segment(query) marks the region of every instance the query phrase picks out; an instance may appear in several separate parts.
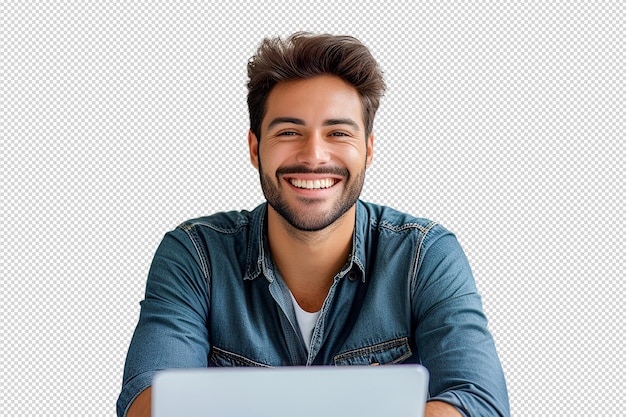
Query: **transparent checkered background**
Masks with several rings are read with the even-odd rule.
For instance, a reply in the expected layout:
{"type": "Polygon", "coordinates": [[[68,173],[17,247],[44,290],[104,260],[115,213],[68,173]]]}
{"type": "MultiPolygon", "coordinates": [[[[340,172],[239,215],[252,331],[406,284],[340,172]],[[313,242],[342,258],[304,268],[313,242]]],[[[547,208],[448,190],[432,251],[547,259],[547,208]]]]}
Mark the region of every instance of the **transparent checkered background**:
{"type": "Polygon", "coordinates": [[[300,30],[355,35],[371,48],[385,72],[389,88],[377,117],[374,166],[369,170],[362,198],[438,221],[455,231],[471,262],[507,377],[513,416],[622,416],[624,407],[624,109],[624,7],[622,1],[474,2],[319,2],[317,6],[299,5],[292,1],[116,2],[3,2],[0,6],[0,271],[1,277],[0,416],[113,416],[126,352],[136,322],[150,260],[164,233],[185,219],[224,210],[253,208],[263,200],[256,172],[249,164],[247,152],[246,63],[264,35],[284,35],[300,30]]]}

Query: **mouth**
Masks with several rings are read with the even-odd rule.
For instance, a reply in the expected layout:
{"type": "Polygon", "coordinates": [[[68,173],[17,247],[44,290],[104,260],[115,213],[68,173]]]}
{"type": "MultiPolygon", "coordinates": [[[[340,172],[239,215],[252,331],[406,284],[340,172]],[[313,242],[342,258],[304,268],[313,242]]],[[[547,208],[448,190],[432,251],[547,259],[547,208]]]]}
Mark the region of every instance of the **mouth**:
{"type": "Polygon", "coordinates": [[[300,189],[313,190],[326,189],[331,187],[336,184],[339,180],[335,178],[308,179],[307,179],[288,178],[288,182],[293,186],[300,189]]]}

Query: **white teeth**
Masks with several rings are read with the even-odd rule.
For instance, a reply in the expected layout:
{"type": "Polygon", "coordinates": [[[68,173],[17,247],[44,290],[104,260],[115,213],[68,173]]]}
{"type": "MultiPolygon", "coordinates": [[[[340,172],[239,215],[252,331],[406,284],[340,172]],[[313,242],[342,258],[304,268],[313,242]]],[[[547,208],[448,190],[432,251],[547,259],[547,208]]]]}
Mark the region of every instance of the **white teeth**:
{"type": "Polygon", "coordinates": [[[300,188],[311,189],[318,189],[329,188],[335,184],[335,179],[329,178],[318,180],[311,180],[289,179],[290,183],[296,187],[300,188]]]}

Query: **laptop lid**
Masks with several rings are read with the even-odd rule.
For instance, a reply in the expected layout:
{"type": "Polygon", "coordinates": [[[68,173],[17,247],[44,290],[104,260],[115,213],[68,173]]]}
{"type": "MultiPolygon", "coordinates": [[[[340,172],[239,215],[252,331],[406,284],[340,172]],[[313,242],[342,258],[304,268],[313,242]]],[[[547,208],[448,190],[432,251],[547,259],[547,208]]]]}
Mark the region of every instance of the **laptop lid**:
{"type": "Polygon", "coordinates": [[[388,366],[347,366],[337,367],[327,366],[305,367],[174,369],[158,372],[153,380],[152,397],[152,417],[367,417],[393,416],[414,417],[423,417],[428,389],[428,372],[421,365],[392,365],[388,366]]]}

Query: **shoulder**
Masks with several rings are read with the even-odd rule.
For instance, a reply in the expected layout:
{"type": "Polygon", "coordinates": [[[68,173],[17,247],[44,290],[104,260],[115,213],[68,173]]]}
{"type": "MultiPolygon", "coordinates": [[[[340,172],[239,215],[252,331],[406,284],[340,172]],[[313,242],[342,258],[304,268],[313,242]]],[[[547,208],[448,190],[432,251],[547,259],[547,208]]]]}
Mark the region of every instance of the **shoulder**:
{"type": "Polygon", "coordinates": [[[418,217],[408,213],[402,212],[390,207],[366,202],[359,200],[357,209],[358,221],[365,223],[372,229],[383,229],[399,233],[413,232],[425,236],[434,237],[450,233],[447,229],[437,222],[427,218],[418,217]]]}
{"type": "Polygon", "coordinates": [[[366,246],[370,252],[374,250],[378,252],[382,250],[389,256],[401,254],[412,259],[415,271],[419,268],[424,260],[435,261],[438,256],[449,256],[459,252],[459,246],[456,236],[445,227],[433,220],[416,216],[385,206],[359,201],[357,209],[357,218],[358,228],[366,246]]]}
{"type": "Polygon", "coordinates": [[[244,210],[237,211],[218,212],[207,216],[190,219],[180,224],[176,229],[189,233],[208,233],[215,232],[221,234],[230,234],[239,232],[243,229],[247,229],[256,222],[260,223],[264,212],[264,205],[261,205],[251,211],[244,210]]]}
{"type": "Polygon", "coordinates": [[[261,233],[265,211],[265,205],[261,205],[251,211],[236,211],[220,212],[207,216],[187,220],[171,231],[167,233],[160,245],[157,255],[180,264],[189,260],[189,268],[198,267],[206,281],[210,281],[213,273],[214,268],[221,268],[223,273],[235,274],[243,276],[246,270],[248,261],[254,265],[251,260],[256,260],[260,250],[259,237],[261,233]]]}
{"type": "Polygon", "coordinates": [[[414,259],[419,265],[428,257],[431,261],[435,258],[436,254],[443,255],[459,254],[462,250],[454,233],[436,221],[402,212],[390,207],[359,201],[359,206],[357,211],[358,221],[367,239],[377,243],[374,245],[378,247],[382,244],[401,252],[410,251],[415,255],[414,259]]]}

